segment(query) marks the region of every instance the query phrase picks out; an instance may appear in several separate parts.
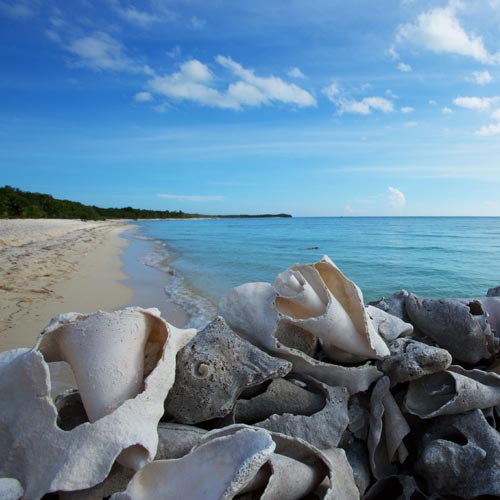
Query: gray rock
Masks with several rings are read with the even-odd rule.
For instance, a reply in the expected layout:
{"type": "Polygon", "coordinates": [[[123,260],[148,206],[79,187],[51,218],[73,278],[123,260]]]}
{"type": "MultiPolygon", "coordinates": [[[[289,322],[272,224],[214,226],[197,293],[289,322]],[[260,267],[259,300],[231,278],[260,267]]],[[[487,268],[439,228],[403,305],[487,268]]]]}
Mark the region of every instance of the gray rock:
{"type": "Polygon", "coordinates": [[[270,431],[285,434],[292,437],[301,439],[320,449],[336,448],[349,422],[347,405],[349,395],[347,389],[343,387],[331,387],[311,378],[308,382],[309,386],[323,393],[327,401],[322,409],[311,416],[286,414],[280,415],[274,415],[262,422],[255,424],[256,427],[264,428],[270,431]]]}
{"type": "Polygon", "coordinates": [[[372,320],[375,327],[380,335],[385,341],[389,342],[401,336],[410,335],[413,333],[413,325],[402,320],[398,317],[369,304],[366,308],[368,314],[372,320]]]}
{"type": "Polygon", "coordinates": [[[500,434],[489,426],[481,411],[477,410],[463,414],[437,418],[432,423],[427,433],[423,436],[416,468],[419,473],[426,479],[431,490],[441,495],[453,495],[463,498],[470,498],[482,495],[500,496],[500,434]]]}
{"type": "Polygon", "coordinates": [[[407,338],[398,338],[389,344],[389,348],[391,352],[391,357],[380,363],[380,367],[384,373],[390,377],[392,385],[417,379],[426,375],[439,372],[445,370],[451,365],[452,359],[451,355],[444,349],[432,346],[407,338]]]}
{"type": "Polygon", "coordinates": [[[348,428],[355,438],[366,441],[368,434],[370,415],[370,402],[369,395],[365,393],[360,393],[350,397],[348,408],[349,421],[348,428]]]}
{"type": "Polygon", "coordinates": [[[177,355],[177,363],[175,383],[168,395],[165,405],[166,413],[172,417],[179,423],[192,424],[222,417],[230,413],[238,397],[246,388],[260,384],[270,379],[285,376],[291,369],[291,364],[281,359],[270,356],[237,335],[227,326],[223,318],[218,317],[192,339],[177,355]]]}
{"type": "Polygon", "coordinates": [[[277,326],[275,336],[278,342],[292,349],[295,349],[300,351],[313,358],[318,347],[318,338],[311,333],[295,325],[281,321],[277,326]]]}
{"type": "Polygon", "coordinates": [[[163,460],[180,458],[189,453],[193,447],[199,444],[207,431],[194,426],[189,426],[180,424],[160,422],[158,428],[158,435],[159,441],[155,460],[163,460]]]}
{"type": "Polygon", "coordinates": [[[371,481],[371,477],[369,460],[367,447],[365,442],[356,439],[355,438],[345,450],[347,458],[352,468],[354,479],[360,495],[362,496],[370,485],[371,481]]]}
{"type": "Polygon", "coordinates": [[[251,424],[262,421],[275,414],[282,414],[286,413],[304,415],[311,415],[321,410],[325,405],[325,397],[320,394],[310,391],[290,381],[280,378],[272,381],[264,393],[247,400],[239,399],[234,408],[235,422],[251,424]]]}
{"type": "Polygon", "coordinates": [[[493,287],[488,289],[486,295],[488,297],[500,297],[500,286],[496,286],[498,287],[493,287]]]}
{"type": "Polygon", "coordinates": [[[495,353],[499,343],[495,338],[482,305],[479,301],[472,300],[468,302],[457,299],[428,299],[409,294],[406,300],[406,310],[413,325],[418,329],[430,337],[442,347],[448,350],[455,359],[468,363],[474,364],[483,359],[491,358],[495,353]]]}
{"type": "Polygon", "coordinates": [[[406,305],[406,300],[408,296],[408,292],[405,290],[401,290],[391,295],[393,296],[387,298],[383,297],[383,298],[377,301],[370,302],[369,305],[373,306],[392,315],[397,317],[403,321],[408,322],[408,316],[405,309],[406,305]]]}

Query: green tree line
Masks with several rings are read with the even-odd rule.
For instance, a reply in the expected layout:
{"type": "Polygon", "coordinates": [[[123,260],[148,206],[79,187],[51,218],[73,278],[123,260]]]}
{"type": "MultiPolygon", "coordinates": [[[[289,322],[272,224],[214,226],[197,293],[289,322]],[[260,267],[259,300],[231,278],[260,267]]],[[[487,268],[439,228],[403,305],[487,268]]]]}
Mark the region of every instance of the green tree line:
{"type": "Polygon", "coordinates": [[[96,220],[113,219],[156,219],[173,218],[180,219],[204,217],[221,217],[225,218],[240,217],[291,217],[287,214],[280,214],[276,215],[268,214],[255,216],[241,215],[215,216],[185,213],[181,211],[167,211],[140,209],[130,207],[116,208],[103,208],[92,205],[85,205],[81,203],[67,200],[59,200],[48,194],[23,191],[17,188],[9,186],[0,187],[0,218],[50,218],[96,220]]]}

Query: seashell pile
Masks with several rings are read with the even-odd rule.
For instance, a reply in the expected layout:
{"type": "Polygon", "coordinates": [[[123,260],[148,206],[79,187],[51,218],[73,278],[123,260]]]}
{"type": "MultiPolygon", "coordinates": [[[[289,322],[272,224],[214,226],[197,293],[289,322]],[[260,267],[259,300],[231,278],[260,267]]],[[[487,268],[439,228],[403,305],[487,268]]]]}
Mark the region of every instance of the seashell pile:
{"type": "Polygon", "coordinates": [[[42,332],[33,348],[0,352],[0,500],[55,498],[79,500],[228,499],[255,500],[343,499],[399,499],[500,497],[500,364],[495,361],[500,349],[500,298],[493,288],[480,299],[427,299],[402,291],[365,307],[361,291],[325,256],[320,262],[294,266],[280,274],[273,283],[247,283],[231,290],[219,303],[219,316],[201,331],[176,328],[164,320],[157,309],[128,308],[110,313],[58,315],[42,332]],[[77,387],[52,398],[49,363],[63,361],[71,366],[77,387]]]}

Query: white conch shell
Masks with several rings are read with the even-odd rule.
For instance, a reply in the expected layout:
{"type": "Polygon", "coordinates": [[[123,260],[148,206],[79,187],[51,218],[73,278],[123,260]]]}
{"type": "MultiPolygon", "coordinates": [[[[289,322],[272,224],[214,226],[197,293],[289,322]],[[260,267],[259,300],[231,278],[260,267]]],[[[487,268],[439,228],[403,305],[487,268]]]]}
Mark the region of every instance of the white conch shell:
{"type": "Polygon", "coordinates": [[[371,400],[370,428],[367,442],[371,469],[376,480],[395,473],[397,469],[392,463],[396,461],[402,463],[409,455],[402,439],[410,432],[410,428],[390,391],[390,379],[385,376],[378,380],[372,392],[371,400]]]}
{"type": "MultiPolygon", "coordinates": [[[[89,335],[91,352],[87,351],[83,343],[75,373],[86,393],[87,401],[92,399],[92,373],[85,374],[85,357],[93,367],[93,356],[99,356],[94,333],[70,328],[71,321],[85,321],[89,316],[75,314],[57,317],[44,332],[33,350],[21,349],[0,353],[0,399],[3,403],[0,407],[0,476],[16,478],[25,490],[24,500],[37,499],[50,492],[80,490],[98,484],[106,478],[114,462],[121,453],[125,463],[140,466],[154,458],[158,442],[157,425],[164,411],[163,403],[175,379],[175,354],[196,334],[195,330],[180,330],[166,323],[155,309],[132,308],[105,316],[101,312],[94,316],[104,319],[104,325],[110,326],[114,317],[119,322],[136,315],[145,316],[147,321],[133,322],[148,330],[143,354],[145,358],[152,358],[151,365],[144,368],[151,372],[130,392],[120,386],[121,382],[106,370],[107,362],[116,367],[115,360],[101,359],[103,366],[99,377],[109,377],[113,398],[108,406],[102,396],[106,381],[95,379],[97,399],[109,412],[92,423],[85,423],[65,432],[56,425],[57,410],[50,397],[51,384],[48,365],[41,352],[51,360],[63,359],[62,346],[70,351],[79,343],[64,342],[64,336],[89,335]],[[156,346],[159,351],[148,357],[149,350],[156,346]],[[121,404],[117,393],[124,399],[121,404]]],[[[132,360],[137,361],[137,355],[123,350],[125,357],[119,365],[121,372],[126,373],[132,360]]],[[[105,338],[119,339],[119,333],[113,329],[99,329],[105,345],[105,338]]],[[[130,379],[123,373],[124,387],[130,387],[130,379]]],[[[89,324],[98,329],[97,324],[92,320],[89,324]]]]}
{"type": "Polygon", "coordinates": [[[410,382],[404,405],[408,411],[422,419],[433,418],[438,416],[459,414],[472,410],[489,408],[500,404],[500,376],[492,372],[486,372],[477,369],[467,370],[457,365],[452,365],[445,371],[425,376],[410,382]]]}
{"type": "Polygon", "coordinates": [[[179,459],[154,461],[144,467],[132,478],[125,492],[114,494],[111,500],[156,500],[160,498],[193,500],[200,499],[210,499],[230,500],[242,490],[253,478],[273,453],[275,445],[269,434],[263,430],[244,428],[231,435],[219,437],[197,446],[187,455],[179,459]]]}
{"type": "Polygon", "coordinates": [[[361,290],[340,271],[328,257],[324,256],[318,263],[294,266],[279,275],[274,282],[276,293],[275,306],[278,311],[280,320],[285,320],[312,333],[321,339],[324,351],[333,360],[337,349],[367,359],[375,358],[379,359],[390,356],[389,349],[374,327],[371,319],[365,309],[361,290]]]}
{"type": "Polygon", "coordinates": [[[8,478],[0,478],[0,500],[18,500],[22,498],[24,491],[20,483],[16,479],[8,478]]]}
{"type": "Polygon", "coordinates": [[[351,394],[365,390],[383,374],[374,366],[367,365],[356,367],[346,367],[316,360],[297,349],[291,348],[278,341],[276,337],[279,315],[274,305],[276,294],[272,284],[262,283],[248,283],[232,289],[219,303],[219,312],[225,319],[228,325],[241,336],[261,349],[292,362],[294,372],[310,376],[332,386],[345,386],[351,394]]]}

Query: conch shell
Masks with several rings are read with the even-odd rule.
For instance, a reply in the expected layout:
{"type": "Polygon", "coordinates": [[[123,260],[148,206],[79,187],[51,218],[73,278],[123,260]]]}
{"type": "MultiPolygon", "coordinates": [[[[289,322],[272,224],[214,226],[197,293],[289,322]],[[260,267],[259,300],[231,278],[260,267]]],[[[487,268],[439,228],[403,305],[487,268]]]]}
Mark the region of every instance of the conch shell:
{"type": "Polygon", "coordinates": [[[157,426],[164,410],[163,403],[174,381],[176,353],[194,336],[195,330],[177,329],[163,320],[156,309],[127,308],[113,313],[96,313],[91,315],[69,314],[56,317],[43,332],[34,349],[19,349],[0,353],[0,400],[10,402],[0,406],[0,476],[18,479],[25,491],[25,500],[38,499],[48,492],[81,490],[96,485],[106,478],[115,460],[120,456],[122,463],[133,468],[139,468],[155,456],[158,441],[157,426]],[[51,384],[47,361],[67,360],[71,363],[88,416],[93,422],[84,423],[66,432],[57,426],[57,410],[50,396],[51,384]],[[39,466],[42,459],[45,467],[39,466]]]}

